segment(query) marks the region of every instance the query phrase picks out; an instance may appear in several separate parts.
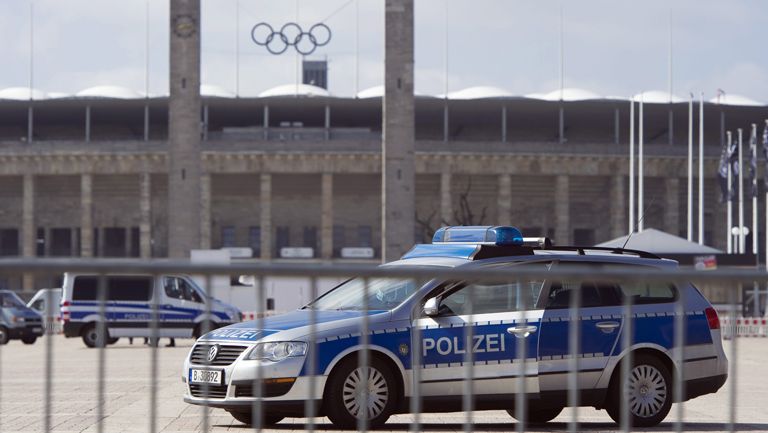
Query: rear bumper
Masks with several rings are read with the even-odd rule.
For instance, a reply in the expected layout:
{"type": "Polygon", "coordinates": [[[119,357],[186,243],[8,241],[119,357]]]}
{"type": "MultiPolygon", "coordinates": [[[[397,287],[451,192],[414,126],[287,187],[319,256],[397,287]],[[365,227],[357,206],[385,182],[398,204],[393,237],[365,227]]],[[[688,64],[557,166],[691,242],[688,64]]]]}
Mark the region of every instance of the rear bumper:
{"type": "Polygon", "coordinates": [[[689,380],[685,382],[685,389],[686,401],[699,396],[716,392],[725,384],[728,374],[721,374],[723,375],[712,376],[704,378],[689,380]]]}

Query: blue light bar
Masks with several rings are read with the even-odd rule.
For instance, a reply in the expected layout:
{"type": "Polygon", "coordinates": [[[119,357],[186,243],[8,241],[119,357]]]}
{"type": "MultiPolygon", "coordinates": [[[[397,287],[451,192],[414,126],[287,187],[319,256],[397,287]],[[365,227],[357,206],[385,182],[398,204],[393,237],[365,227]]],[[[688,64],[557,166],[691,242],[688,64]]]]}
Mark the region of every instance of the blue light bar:
{"type": "Polygon", "coordinates": [[[517,228],[509,226],[450,226],[438,229],[433,236],[432,243],[462,243],[491,244],[501,246],[520,246],[524,244],[522,233],[517,228]]]}

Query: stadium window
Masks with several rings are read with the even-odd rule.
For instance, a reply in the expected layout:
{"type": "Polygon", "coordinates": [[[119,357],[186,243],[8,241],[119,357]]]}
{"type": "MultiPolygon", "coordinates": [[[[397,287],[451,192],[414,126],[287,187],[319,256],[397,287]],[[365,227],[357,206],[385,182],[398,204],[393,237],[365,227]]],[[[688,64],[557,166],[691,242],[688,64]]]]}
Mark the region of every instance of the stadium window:
{"type": "Polygon", "coordinates": [[[594,229],[574,229],[573,236],[574,244],[578,246],[593,246],[595,243],[594,229]]]}
{"type": "Polygon", "coordinates": [[[103,229],[104,235],[104,256],[109,257],[125,257],[127,254],[127,237],[125,228],[121,227],[107,227],[103,229]]]}
{"type": "Polygon", "coordinates": [[[305,226],[303,232],[303,246],[311,248],[315,251],[317,250],[317,226],[305,226]]]}
{"type": "Polygon", "coordinates": [[[51,256],[62,257],[70,256],[72,252],[72,230],[68,228],[53,228],[50,232],[50,240],[51,244],[50,253],[51,256]]]}
{"type": "Polygon", "coordinates": [[[140,257],[140,231],[138,227],[130,227],[130,246],[129,257],[140,257]]]}
{"type": "Polygon", "coordinates": [[[235,247],[236,242],[235,231],[235,226],[223,226],[221,233],[221,242],[222,248],[228,248],[235,247]]]}
{"type": "Polygon", "coordinates": [[[45,243],[46,245],[45,228],[38,228],[36,234],[36,254],[39,258],[45,256],[45,243]]]}
{"type": "Polygon", "coordinates": [[[275,299],[273,298],[267,298],[266,301],[266,310],[273,311],[275,308],[275,299]]]}
{"type": "Polygon", "coordinates": [[[332,243],[333,255],[337,257],[341,255],[341,250],[345,245],[345,227],[342,225],[334,225],[333,228],[332,239],[333,237],[332,243]]]}
{"type": "Polygon", "coordinates": [[[261,226],[250,226],[249,229],[249,246],[253,252],[253,257],[261,257],[261,226]]]}
{"type": "Polygon", "coordinates": [[[287,226],[278,226],[276,230],[275,246],[276,250],[276,256],[280,258],[280,250],[285,247],[288,247],[290,242],[290,228],[287,226]]]}
{"type": "Polygon", "coordinates": [[[359,225],[358,228],[358,247],[372,247],[372,227],[368,225],[359,225]]]}
{"type": "Polygon", "coordinates": [[[0,229],[0,256],[19,256],[19,233],[17,229],[0,229]]]}

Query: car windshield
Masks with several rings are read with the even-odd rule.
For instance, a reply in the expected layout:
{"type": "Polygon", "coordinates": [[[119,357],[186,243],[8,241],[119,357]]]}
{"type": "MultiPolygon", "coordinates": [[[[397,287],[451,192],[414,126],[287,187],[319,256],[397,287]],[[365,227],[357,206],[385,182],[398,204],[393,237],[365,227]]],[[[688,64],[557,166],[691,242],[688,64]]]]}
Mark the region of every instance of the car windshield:
{"type": "MultiPolygon", "coordinates": [[[[367,282],[367,309],[372,310],[390,310],[398,306],[422,286],[427,281],[421,280],[393,278],[369,278],[367,282]]],[[[343,283],[306,306],[305,308],[321,310],[362,310],[366,308],[364,296],[366,292],[366,280],[361,278],[354,278],[343,283]]]]}
{"type": "Polygon", "coordinates": [[[4,292],[0,294],[0,300],[2,307],[11,308],[25,308],[25,304],[19,299],[17,295],[11,292],[4,292]]]}

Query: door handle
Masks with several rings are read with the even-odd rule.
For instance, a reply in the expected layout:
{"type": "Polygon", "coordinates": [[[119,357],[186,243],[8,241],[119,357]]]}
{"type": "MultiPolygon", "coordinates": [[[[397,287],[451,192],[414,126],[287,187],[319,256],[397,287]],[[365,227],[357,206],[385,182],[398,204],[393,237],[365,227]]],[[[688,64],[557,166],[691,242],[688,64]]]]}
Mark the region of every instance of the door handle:
{"type": "Polygon", "coordinates": [[[518,338],[526,338],[531,334],[537,331],[537,327],[532,325],[523,326],[513,327],[507,328],[507,333],[511,334],[518,338]]]}
{"type": "Polygon", "coordinates": [[[617,328],[620,326],[620,322],[610,321],[608,322],[598,322],[595,326],[599,329],[605,333],[611,333],[617,328]]]}

